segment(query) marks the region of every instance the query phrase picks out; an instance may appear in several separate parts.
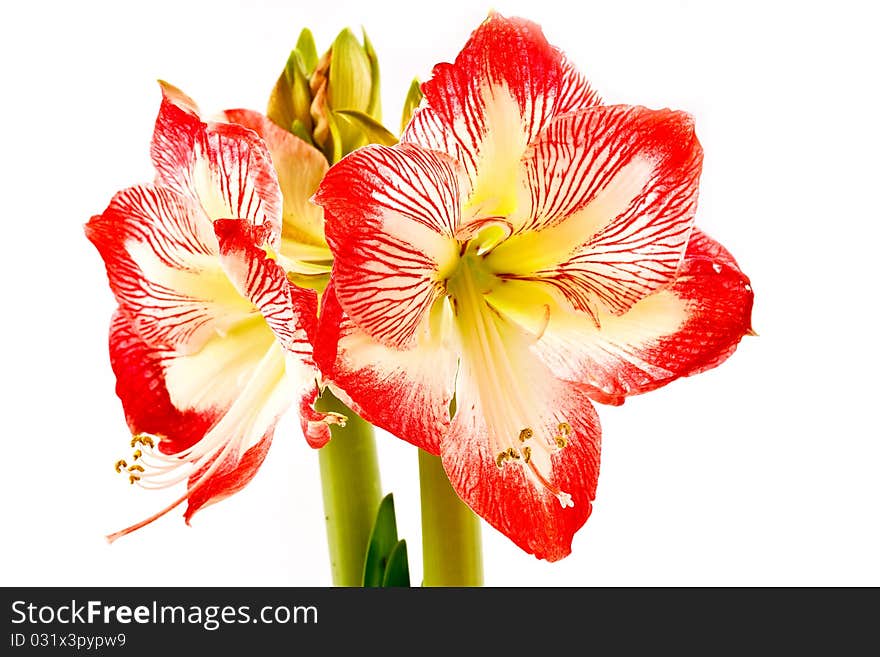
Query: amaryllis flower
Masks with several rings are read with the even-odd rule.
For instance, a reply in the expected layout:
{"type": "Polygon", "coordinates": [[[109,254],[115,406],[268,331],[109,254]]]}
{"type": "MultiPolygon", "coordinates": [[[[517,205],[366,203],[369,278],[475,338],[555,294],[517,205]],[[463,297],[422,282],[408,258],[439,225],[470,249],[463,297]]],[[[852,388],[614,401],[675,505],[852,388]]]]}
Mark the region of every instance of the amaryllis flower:
{"type": "Polygon", "coordinates": [[[335,420],[312,411],[319,378],[313,362],[309,335],[316,322],[317,293],[291,285],[277,259],[282,245],[282,196],[269,151],[255,132],[238,124],[202,121],[194,102],[172,86],[163,84],[163,97],[151,145],[156,181],[116,193],[104,213],[89,220],[85,231],[104,259],[111,288],[119,304],[110,327],[110,359],[131,434],[130,453],[115,465],[131,482],[152,489],[187,481],[184,494],[157,514],[110,536],[112,540],[152,521],[187,500],[186,522],[197,510],[236,492],[249,482],[266,456],[278,416],[293,402],[299,399],[303,432],[315,447],[330,439],[327,423],[335,420]]]}
{"type": "Polygon", "coordinates": [[[690,115],[636,106],[604,106],[589,84],[531,22],[493,15],[476,30],[453,64],[438,64],[422,87],[425,98],[397,146],[361,148],[330,169],[315,198],[325,211],[328,241],[335,257],[324,313],[330,327],[341,317],[335,337],[317,353],[326,373],[346,390],[355,409],[367,419],[440,457],[457,493],[475,512],[535,556],[554,561],[570,553],[573,534],[589,517],[599,474],[600,428],[591,400],[613,403],[714,366],[730,355],[749,326],[752,295],[749,283],[727,251],[693,227],[702,155],[690,115]],[[458,409],[449,419],[452,396],[458,409]]]}

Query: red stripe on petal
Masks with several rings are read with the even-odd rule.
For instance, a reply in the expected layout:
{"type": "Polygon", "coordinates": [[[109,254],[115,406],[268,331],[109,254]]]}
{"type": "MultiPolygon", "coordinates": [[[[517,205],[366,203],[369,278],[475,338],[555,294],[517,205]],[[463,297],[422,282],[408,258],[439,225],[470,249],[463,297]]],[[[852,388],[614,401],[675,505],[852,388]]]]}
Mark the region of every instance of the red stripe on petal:
{"type": "Polygon", "coordinates": [[[405,347],[412,345],[427,313],[442,292],[442,278],[458,257],[457,243],[452,237],[460,219],[460,192],[458,172],[453,162],[440,154],[407,144],[400,144],[391,148],[370,146],[351,154],[329,170],[315,196],[315,201],[324,208],[328,242],[334,255],[334,275],[339,303],[354,322],[375,339],[390,346],[405,347]]]}
{"type": "Polygon", "coordinates": [[[587,319],[568,315],[553,315],[537,348],[543,360],[561,377],[590,385],[592,398],[604,403],[619,404],[628,396],[653,390],[681,377],[696,374],[719,365],[734,352],[742,336],[750,330],[753,292],[748,278],[741,272],[730,254],[720,244],[696,230],[689,244],[683,265],[671,286],[648,297],[619,317],[599,317],[600,329],[587,319]]]}

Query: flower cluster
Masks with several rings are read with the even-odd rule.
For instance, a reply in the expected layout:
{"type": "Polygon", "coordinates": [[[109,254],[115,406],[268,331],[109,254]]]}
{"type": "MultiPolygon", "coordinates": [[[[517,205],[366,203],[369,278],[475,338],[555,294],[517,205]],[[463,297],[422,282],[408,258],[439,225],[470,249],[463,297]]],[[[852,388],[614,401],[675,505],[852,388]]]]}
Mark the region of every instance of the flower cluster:
{"type": "Polygon", "coordinates": [[[398,143],[379,138],[377,67],[371,44],[346,33],[322,59],[302,38],[272,95],[268,116],[234,109],[205,121],[191,98],[165,84],[151,150],[157,180],[122,191],[85,228],[103,258],[119,306],[111,325],[110,356],[131,433],[132,454],[116,464],[132,483],[154,488],[187,479],[186,491],[174,505],[117,535],[136,529],[186,500],[186,516],[246,486],[267,454],[275,422],[290,405],[298,406],[305,438],[318,449],[330,438],[329,425],[346,419],[314,410],[314,400],[326,386],[364,419],[440,458],[456,493],[471,509],[527,552],[551,561],[569,555],[573,536],[590,515],[599,476],[600,428],[593,402],[612,404],[721,364],[749,330],[753,290],[728,251],[694,226],[702,153],[689,114],[629,105],[608,105],[534,23],[493,14],[476,29],[454,62],[437,64],[398,143]],[[364,70],[358,77],[334,63],[342,57],[364,70]]]}

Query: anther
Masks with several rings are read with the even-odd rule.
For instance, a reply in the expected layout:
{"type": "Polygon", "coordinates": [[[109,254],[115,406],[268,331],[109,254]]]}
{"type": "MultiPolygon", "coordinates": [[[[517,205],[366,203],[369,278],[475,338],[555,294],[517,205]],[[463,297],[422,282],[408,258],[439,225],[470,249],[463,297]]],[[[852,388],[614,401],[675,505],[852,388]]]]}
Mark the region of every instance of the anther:
{"type": "Polygon", "coordinates": [[[140,465],[139,464],[135,464],[129,467],[128,468],[128,472],[132,472],[136,470],[140,472],[144,472],[144,468],[140,465]]]}
{"type": "Polygon", "coordinates": [[[139,444],[153,448],[155,446],[152,437],[144,433],[140,433],[132,436],[130,445],[133,449],[137,444],[139,444]]]}
{"type": "Polygon", "coordinates": [[[533,437],[533,430],[527,427],[521,430],[519,434],[519,438],[520,442],[524,442],[529,439],[533,437]]]}
{"type": "Polygon", "coordinates": [[[133,484],[140,479],[140,477],[136,475],[132,474],[129,477],[130,484],[133,484]]]}
{"type": "Polygon", "coordinates": [[[509,457],[509,453],[505,450],[500,452],[496,457],[496,465],[500,468],[502,468],[504,463],[509,457]]]}
{"type": "Polygon", "coordinates": [[[115,464],[115,472],[120,473],[122,468],[128,467],[127,466],[127,462],[123,459],[119,459],[115,464]]]}
{"type": "Polygon", "coordinates": [[[566,422],[561,422],[563,423],[559,423],[557,428],[561,435],[566,438],[571,435],[572,429],[570,424],[566,422]]]}
{"type": "Polygon", "coordinates": [[[139,449],[133,453],[133,459],[136,460],[142,457],[142,451],[139,449]]]}
{"type": "Polygon", "coordinates": [[[531,448],[528,446],[524,446],[522,449],[522,454],[524,461],[525,464],[529,464],[531,457],[531,448]]]}
{"type": "Polygon", "coordinates": [[[508,457],[515,460],[519,460],[521,458],[520,455],[519,451],[517,450],[513,447],[509,447],[507,450],[508,457]]]}
{"type": "Polygon", "coordinates": [[[567,447],[568,442],[566,438],[560,435],[553,436],[556,446],[560,449],[567,447]]]}

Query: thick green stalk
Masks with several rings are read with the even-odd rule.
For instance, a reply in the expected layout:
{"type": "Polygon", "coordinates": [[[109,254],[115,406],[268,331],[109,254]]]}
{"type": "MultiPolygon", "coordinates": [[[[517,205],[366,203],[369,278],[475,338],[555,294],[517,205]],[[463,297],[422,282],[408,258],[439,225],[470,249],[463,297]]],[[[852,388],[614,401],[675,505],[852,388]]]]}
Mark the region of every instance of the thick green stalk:
{"type": "Polygon", "coordinates": [[[460,499],[452,488],[444,470],[440,458],[419,449],[419,465],[421,500],[423,562],[423,586],[483,586],[483,572],[481,536],[479,519],[460,499]]]}
{"type": "Polygon", "coordinates": [[[327,389],[314,405],[318,411],[331,411],[345,415],[348,419],[344,427],[331,426],[332,440],[319,451],[319,458],[333,586],[361,586],[366,552],[372,528],[381,499],[381,486],[373,427],[354,413],[327,389]]]}

